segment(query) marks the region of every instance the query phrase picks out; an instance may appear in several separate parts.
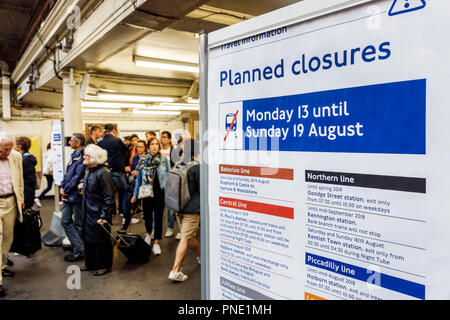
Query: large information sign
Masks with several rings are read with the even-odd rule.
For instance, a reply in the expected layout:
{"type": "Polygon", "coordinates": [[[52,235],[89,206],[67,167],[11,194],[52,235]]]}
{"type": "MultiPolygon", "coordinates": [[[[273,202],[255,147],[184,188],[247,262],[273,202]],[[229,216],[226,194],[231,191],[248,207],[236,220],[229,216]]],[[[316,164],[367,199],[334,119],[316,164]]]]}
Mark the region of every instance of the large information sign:
{"type": "Polygon", "coordinates": [[[58,120],[52,122],[52,126],[51,147],[54,155],[53,160],[53,173],[55,185],[60,186],[64,177],[64,158],[63,154],[64,150],[63,129],[62,121],[58,120]]]}
{"type": "MultiPolygon", "coordinates": [[[[448,39],[450,1],[403,1],[385,0],[368,2],[298,23],[276,26],[272,20],[271,29],[256,34],[246,29],[243,37],[208,49],[208,129],[215,132],[216,142],[209,142],[208,193],[210,240],[210,299],[450,299],[450,275],[447,270],[450,263],[450,141],[448,94],[450,87],[450,45],[448,39]]],[[[293,6],[300,13],[314,0],[293,6]]]]}

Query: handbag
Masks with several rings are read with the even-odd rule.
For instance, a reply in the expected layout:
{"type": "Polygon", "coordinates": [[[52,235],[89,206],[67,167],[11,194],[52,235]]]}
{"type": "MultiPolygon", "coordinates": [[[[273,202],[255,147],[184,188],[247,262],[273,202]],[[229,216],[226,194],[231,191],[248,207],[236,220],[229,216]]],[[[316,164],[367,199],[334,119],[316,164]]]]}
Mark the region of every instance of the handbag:
{"type": "Polygon", "coordinates": [[[42,221],[40,216],[40,212],[30,209],[28,209],[23,211],[23,222],[16,221],[14,229],[14,237],[10,252],[15,252],[31,258],[34,253],[42,248],[40,230],[42,226],[42,221]]]}
{"type": "Polygon", "coordinates": [[[153,173],[152,180],[151,184],[149,184],[142,186],[139,187],[138,199],[154,198],[153,185],[156,169],[155,170],[153,173]]]}

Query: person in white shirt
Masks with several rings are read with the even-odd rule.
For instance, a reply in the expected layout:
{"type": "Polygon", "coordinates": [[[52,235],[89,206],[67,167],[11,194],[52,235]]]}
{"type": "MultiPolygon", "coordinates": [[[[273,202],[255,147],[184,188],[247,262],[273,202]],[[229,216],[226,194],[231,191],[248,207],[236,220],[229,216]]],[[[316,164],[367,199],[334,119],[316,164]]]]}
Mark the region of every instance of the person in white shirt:
{"type": "MultiPolygon", "coordinates": [[[[174,167],[174,163],[171,158],[172,148],[173,150],[172,140],[172,136],[170,132],[168,131],[164,131],[161,133],[161,137],[160,141],[162,146],[162,148],[160,152],[162,156],[166,157],[170,165],[170,168],[174,167]]],[[[166,232],[164,236],[167,237],[171,237],[173,236],[173,232],[175,219],[175,211],[172,209],[167,208],[168,215],[168,222],[166,232]]],[[[180,239],[181,234],[177,234],[177,239],[180,239]]]]}
{"type": "Polygon", "coordinates": [[[22,223],[22,210],[24,207],[24,188],[23,175],[22,158],[21,154],[13,149],[14,143],[14,139],[9,135],[0,131],[0,268],[2,271],[0,274],[0,298],[6,295],[5,289],[2,286],[2,276],[12,276],[14,273],[6,268],[7,262],[7,258],[14,236],[13,231],[16,218],[22,223]]]}
{"type": "Polygon", "coordinates": [[[51,189],[53,185],[53,158],[54,156],[53,151],[51,148],[51,143],[48,143],[47,148],[43,155],[43,173],[46,179],[47,183],[47,187],[41,193],[34,201],[39,208],[42,206],[40,200],[42,200],[45,196],[51,189]]]}

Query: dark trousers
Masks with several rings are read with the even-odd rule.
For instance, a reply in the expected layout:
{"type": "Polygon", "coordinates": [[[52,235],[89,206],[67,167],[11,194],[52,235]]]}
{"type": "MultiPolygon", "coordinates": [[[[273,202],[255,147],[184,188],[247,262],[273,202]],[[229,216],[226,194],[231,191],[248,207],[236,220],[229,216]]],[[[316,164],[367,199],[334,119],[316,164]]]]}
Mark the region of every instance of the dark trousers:
{"type": "Polygon", "coordinates": [[[42,192],[38,197],[41,201],[47,193],[51,190],[53,183],[53,175],[45,175],[46,181],[47,181],[47,185],[46,189],[42,191],[42,192]]]}
{"type": "Polygon", "coordinates": [[[128,228],[129,225],[131,220],[130,207],[130,196],[127,190],[127,183],[125,177],[123,173],[113,172],[112,175],[112,179],[118,190],[119,196],[120,211],[125,219],[124,228],[128,228]]]}
{"type": "Polygon", "coordinates": [[[146,230],[149,234],[152,232],[153,226],[153,216],[155,221],[155,225],[154,230],[155,228],[154,238],[159,240],[162,239],[162,235],[163,215],[165,205],[164,200],[164,191],[163,191],[154,194],[156,195],[152,198],[143,199],[143,210],[146,230]]]}
{"type": "Polygon", "coordinates": [[[85,265],[89,270],[112,269],[113,259],[113,248],[112,244],[110,240],[100,243],[85,243],[85,265]]]}

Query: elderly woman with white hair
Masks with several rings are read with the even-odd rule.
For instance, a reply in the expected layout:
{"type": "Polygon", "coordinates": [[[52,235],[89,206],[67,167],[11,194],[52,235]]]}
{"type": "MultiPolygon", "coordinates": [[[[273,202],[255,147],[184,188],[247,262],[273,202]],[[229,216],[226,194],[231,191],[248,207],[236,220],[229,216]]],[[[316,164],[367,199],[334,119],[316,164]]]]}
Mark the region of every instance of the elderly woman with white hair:
{"type": "Polygon", "coordinates": [[[101,276],[111,271],[113,259],[113,247],[109,235],[103,228],[110,228],[111,221],[115,206],[114,200],[115,198],[114,186],[111,173],[106,164],[107,158],[107,151],[94,144],[90,144],[85,148],[83,164],[87,166],[88,170],[83,182],[83,199],[82,203],[83,219],[82,235],[85,245],[85,267],[80,270],[85,271],[90,270],[94,271],[94,276],[101,276]]]}

